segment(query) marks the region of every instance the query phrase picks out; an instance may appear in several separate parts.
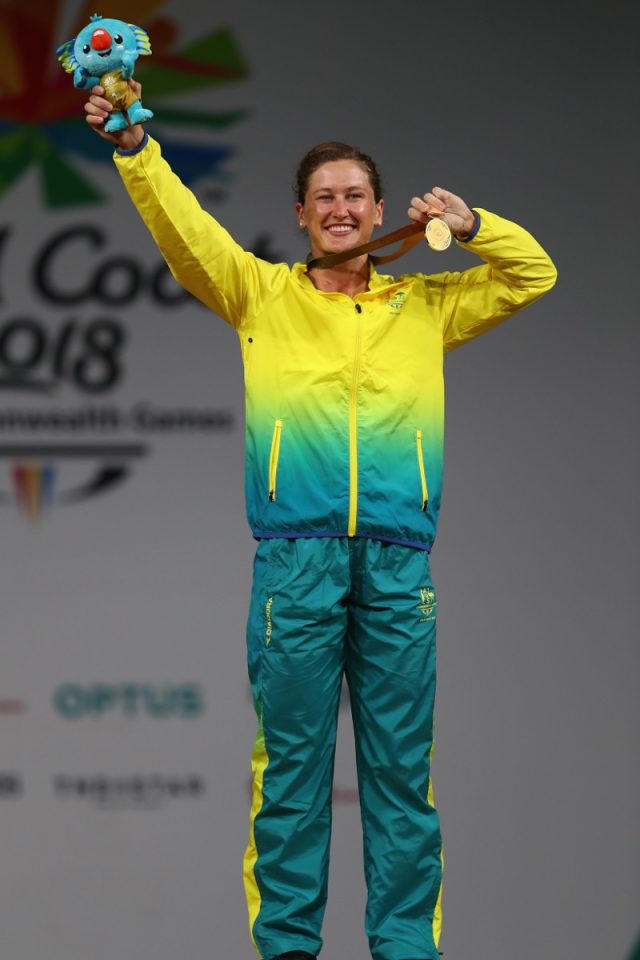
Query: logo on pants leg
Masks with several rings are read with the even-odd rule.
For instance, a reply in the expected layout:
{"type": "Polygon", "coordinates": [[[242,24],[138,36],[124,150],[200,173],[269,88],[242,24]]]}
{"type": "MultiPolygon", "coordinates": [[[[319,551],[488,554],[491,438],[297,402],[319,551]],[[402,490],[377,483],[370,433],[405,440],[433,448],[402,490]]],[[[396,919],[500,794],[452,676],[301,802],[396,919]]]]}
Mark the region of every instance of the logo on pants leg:
{"type": "Polygon", "coordinates": [[[416,606],[422,615],[420,622],[430,621],[435,620],[435,612],[436,602],[434,589],[430,587],[420,588],[420,603],[416,606]]]}
{"type": "Polygon", "coordinates": [[[271,644],[272,630],[271,607],[273,602],[273,597],[269,597],[265,607],[266,623],[265,643],[267,645],[271,644]]]}

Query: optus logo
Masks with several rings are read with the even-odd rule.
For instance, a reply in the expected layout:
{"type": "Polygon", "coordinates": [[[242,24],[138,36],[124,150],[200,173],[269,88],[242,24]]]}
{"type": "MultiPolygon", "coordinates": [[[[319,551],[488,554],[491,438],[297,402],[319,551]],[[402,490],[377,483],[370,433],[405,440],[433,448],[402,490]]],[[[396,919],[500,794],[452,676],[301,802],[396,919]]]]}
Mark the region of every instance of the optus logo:
{"type": "Polygon", "coordinates": [[[119,715],[132,718],[147,717],[155,719],[168,718],[195,719],[205,712],[204,692],[199,685],[190,683],[175,685],[168,684],[159,686],[144,684],[105,684],[81,685],[68,683],[60,686],[54,691],[53,702],[55,711],[65,719],[101,718],[110,715],[119,715]]]}

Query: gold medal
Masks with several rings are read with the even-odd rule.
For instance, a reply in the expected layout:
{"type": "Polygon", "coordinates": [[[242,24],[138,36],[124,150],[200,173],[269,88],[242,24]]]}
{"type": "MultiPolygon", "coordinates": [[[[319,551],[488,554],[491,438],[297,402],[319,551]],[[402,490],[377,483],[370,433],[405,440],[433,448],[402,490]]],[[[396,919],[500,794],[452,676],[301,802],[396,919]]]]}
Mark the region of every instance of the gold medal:
{"type": "Polygon", "coordinates": [[[438,218],[433,218],[427,224],[425,230],[425,239],[430,248],[436,251],[444,251],[450,246],[452,236],[451,231],[446,221],[438,218]]]}

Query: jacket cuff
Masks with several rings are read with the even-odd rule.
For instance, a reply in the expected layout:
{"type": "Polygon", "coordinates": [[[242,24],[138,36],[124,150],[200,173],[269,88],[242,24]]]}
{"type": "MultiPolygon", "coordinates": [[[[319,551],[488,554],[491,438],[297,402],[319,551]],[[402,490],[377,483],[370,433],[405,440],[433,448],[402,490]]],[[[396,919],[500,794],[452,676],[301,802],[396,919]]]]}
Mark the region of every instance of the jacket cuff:
{"type": "Polygon", "coordinates": [[[115,153],[120,156],[132,156],[138,153],[143,150],[146,146],[148,142],[149,138],[148,133],[144,130],[144,135],[142,140],[138,146],[132,149],[128,150],[123,150],[117,147],[116,146],[115,153]]]}
{"type": "Polygon", "coordinates": [[[470,241],[474,239],[480,228],[481,224],[481,218],[479,212],[475,208],[471,208],[475,216],[475,224],[471,232],[467,235],[463,237],[457,237],[458,242],[465,243],[470,241]]]}

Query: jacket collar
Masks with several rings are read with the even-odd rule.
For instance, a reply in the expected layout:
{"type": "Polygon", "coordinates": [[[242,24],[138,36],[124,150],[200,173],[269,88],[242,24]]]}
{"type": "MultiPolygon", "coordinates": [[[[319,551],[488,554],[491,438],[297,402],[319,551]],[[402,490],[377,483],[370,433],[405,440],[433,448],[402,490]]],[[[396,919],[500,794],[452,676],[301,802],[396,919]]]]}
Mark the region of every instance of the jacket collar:
{"type": "MultiPolygon", "coordinates": [[[[369,265],[370,271],[369,283],[368,290],[362,295],[379,293],[381,290],[400,284],[394,276],[378,274],[371,261],[369,265]]],[[[319,294],[325,295],[325,291],[318,291],[307,274],[307,267],[306,263],[300,262],[295,262],[291,269],[293,275],[303,287],[310,289],[319,294]]]]}

